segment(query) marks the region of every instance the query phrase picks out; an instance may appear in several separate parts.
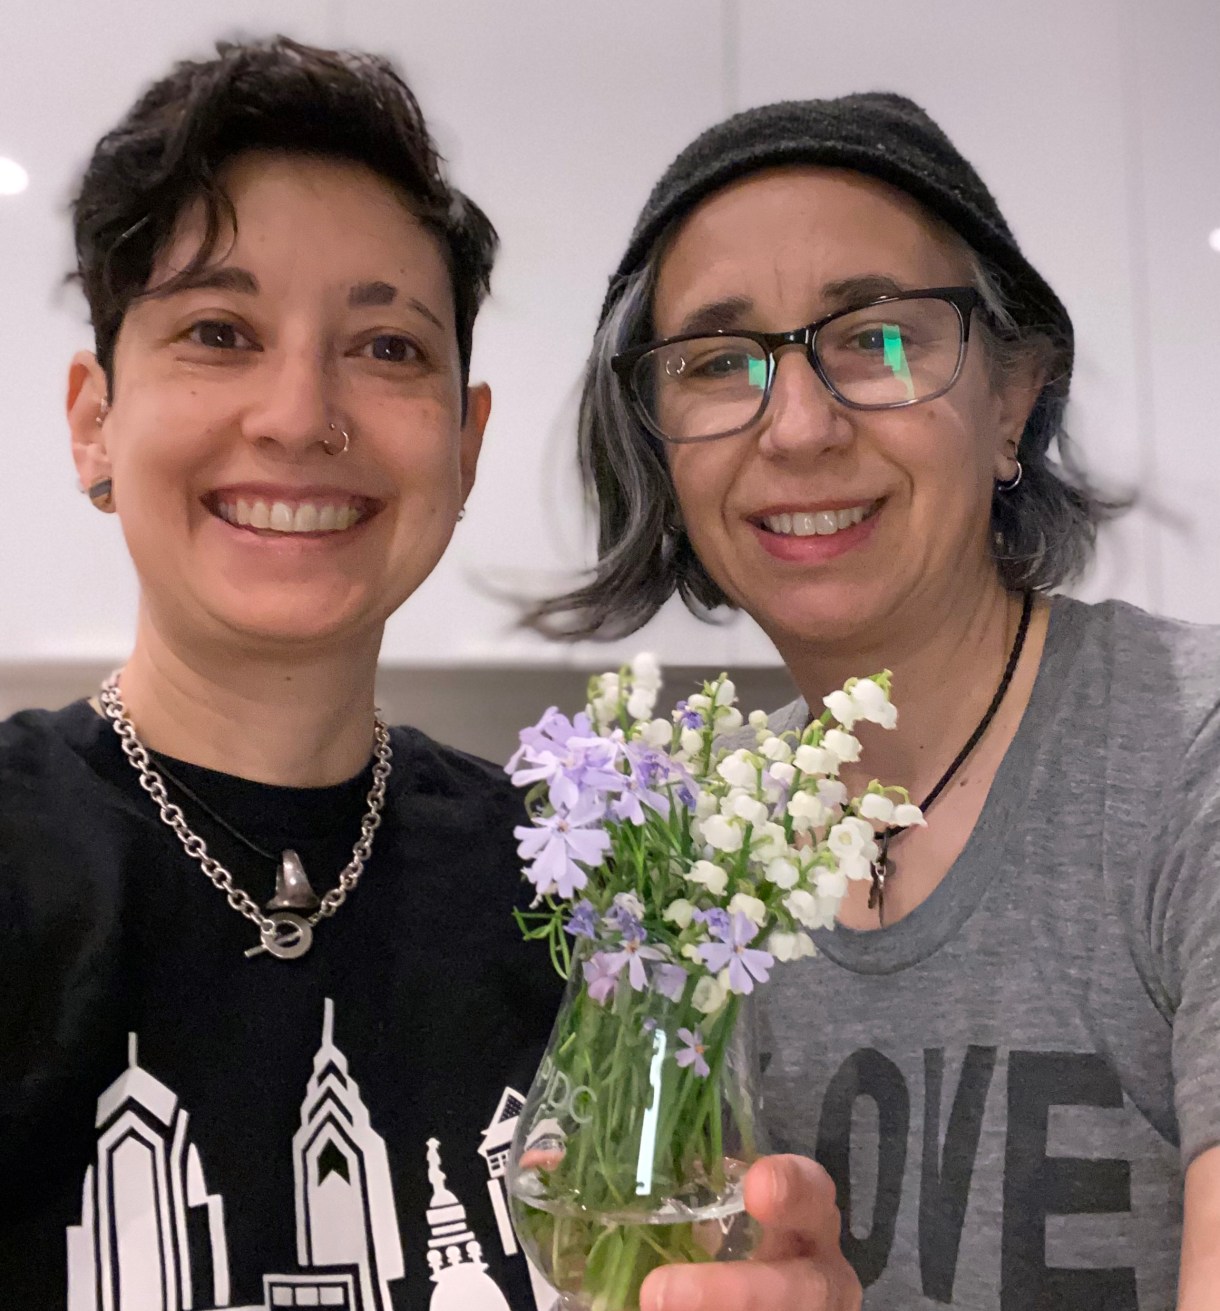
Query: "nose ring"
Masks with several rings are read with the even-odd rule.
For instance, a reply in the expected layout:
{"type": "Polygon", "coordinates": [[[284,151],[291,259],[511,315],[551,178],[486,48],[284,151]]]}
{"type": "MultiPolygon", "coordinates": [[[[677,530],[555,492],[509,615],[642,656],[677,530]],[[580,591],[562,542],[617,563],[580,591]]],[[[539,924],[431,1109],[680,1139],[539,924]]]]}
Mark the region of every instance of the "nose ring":
{"type": "Polygon", "coordinates": [[[350,447],[350,437],[349,432],[345,429],[339,429],[335,423],[329,423],[329,429],[332,433],[337,431],[341,433],[343,440],[343,446],[339,449],[334,449],[329,440],[323,440],[321,444],[328,455],[335,456],[346,454],[350,447]]]}

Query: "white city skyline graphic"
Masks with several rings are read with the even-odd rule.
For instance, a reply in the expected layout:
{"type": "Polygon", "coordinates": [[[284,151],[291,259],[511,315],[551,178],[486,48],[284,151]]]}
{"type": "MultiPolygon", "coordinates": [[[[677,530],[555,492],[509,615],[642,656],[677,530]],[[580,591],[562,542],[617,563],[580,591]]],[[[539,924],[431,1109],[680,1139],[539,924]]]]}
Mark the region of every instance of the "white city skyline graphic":
{"type": "MultiPolygon", "coordinates": [[[[139,1065],[137,1035],[129,1034],[128,1069],[98,1098],[96,1156],[83,1182],[80,1223],[67,1228],[68,1311],[267,1311],[296,1306],[328,1307],[341,1311],[394,1311],[390,1287],[407,1274],[385,1141],[376,1131],[344,1054],[335,1044],[333,1001],[326,998],[321,1037],[291,1145],[298,1270],[263,1274],[263,1300],[238,1306],[232,1300],[224,1199],[207,1189],[202,1158],[190,1135],[190,1115],[175,1093],[139,1065]]],[[[483,1246],[469,1226],[464,1205],[447,1186],[438,1139],[430,1138],[424,1146],[432,1197],[426,1216],[430,1235],[427,1250],[414,1258],[428,1267],[433,1288],[427,1311],[509,1311],[509,1303],[483,1261],[483,1246]]],[[[508,1146],[524,1098],[507,1088],[477,1149],[488,1165],[488,1186],[505,1256],[517,1253],[502,1184],[508,1146]]],[[[530,1267],[537,1311],[550,1311],[556,1295],[530,1267]]]]}

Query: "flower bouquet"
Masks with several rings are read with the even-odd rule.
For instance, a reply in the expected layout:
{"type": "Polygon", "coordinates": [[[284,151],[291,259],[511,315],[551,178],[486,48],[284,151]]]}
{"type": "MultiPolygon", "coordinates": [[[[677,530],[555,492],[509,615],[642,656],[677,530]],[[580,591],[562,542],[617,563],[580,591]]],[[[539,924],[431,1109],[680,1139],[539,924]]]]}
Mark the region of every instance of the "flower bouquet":
{"type": "Polygon", "coordinates": [[[849,681],[801,732],[773,733],[760,710],[743,720],[732,683],[722,675],[661,720],[652,717],[661,676],[655,661],[643,655],[621,670],[592,678],[587,711],[570,719],[553,708],[524,732],[507,770],[525,788],[531,823],[516,830],[535,900],[519,917],[527,937],[543,940],[568,985],[547,1053],[519,1118],[507,1177],[514,1221],[526,1252],[571,1308],[618,1311],[635,1308],[643,1279],[657,1265],[747,1256],[753,1241],[741,1196],[747,1166],[764,1152],[748,1004],[776,965],[815,954],[809,930],[832,926],[850,880],[868,879],[878,853],[875,824],[903,826],[924,822],[904,789],[873,784],[853,799],[838,776],[842,764],[859,760],[860,744],[850,730],[859,719],[894,727],[889,674],[849,681]]]}

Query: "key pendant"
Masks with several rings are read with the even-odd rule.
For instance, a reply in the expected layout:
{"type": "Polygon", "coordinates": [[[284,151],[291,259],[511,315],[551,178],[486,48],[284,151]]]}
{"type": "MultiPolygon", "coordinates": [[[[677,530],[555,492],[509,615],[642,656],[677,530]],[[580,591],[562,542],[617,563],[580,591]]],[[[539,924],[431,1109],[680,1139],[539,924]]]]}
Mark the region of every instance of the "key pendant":
{"type": "Polygon", "coordinates": [[[273,927],[270,931],[260,931],[261,942],[244,953],[247,958],[256,956],[265,951],[280,959],[295,959],[304,955],[312,946],[313,928],[307,920],[291,912],[283,911],[268,916],[273,927]]]}

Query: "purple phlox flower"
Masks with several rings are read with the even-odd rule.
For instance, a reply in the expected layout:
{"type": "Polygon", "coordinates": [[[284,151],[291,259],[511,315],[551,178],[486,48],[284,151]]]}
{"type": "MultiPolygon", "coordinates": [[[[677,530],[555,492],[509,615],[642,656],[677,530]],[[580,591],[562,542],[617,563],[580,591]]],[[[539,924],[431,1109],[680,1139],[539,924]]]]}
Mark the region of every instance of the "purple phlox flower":
{"type": "Polygon", "coordinates": [[[594,796],[604,808],[604,794],[618,791],[624,776],[616,769],[616,761],[622,749],[620,745],[597,736],[585,737],[571,736],[559,750],[524,748],[514,759],[518,763],[511,780],[518,786],[529,786],[542,780],[548,785],[550,802],[556,810],[573,809],[585,796],[594,796]]]}
{"type": "Polygon", "coordinates": [[[705,1050],[701,1030],[697,1029],[693,1032],[684,1027],[678,1029],[678,1037],[686,1045],[675,1054],[676,1063],[682,1067],[693,1067],[695,1074],[705,1079],[710,1073],[710,1068],[704,1057],[705,1050]]]}
{"type": "Polygon", "coordinates": [[[513,773],[526,752],[540,753],[545,752],[561,755],[572,737],[586,738],[594,735],[587,713],[580,712],[571,720],[552,705],[543,715],[535,726],[521,730],[519,736],[520,746],[506,766],[506,772],[513,773]]]}
{"type": "Polygon", "coordinates": [[[653,972],[653,987],[657,993],[673,1002],[679,1002],[685,989],[688,976],[684,966],[664,963],[655,965],[653,972]]]}
{"type": "Polygon", "coordinates": [[[730,918],[727,911],[717,906],[706,910],[695,910],[692,917],[697,922],[704,924],[710,934],[716,937],[722,937],[730,929],[730,918]]]}
{"type": "Polygon", "coordinates": [[[625,939],[629,938],[643,940],[646,936],[642,923],[627,907],[615,904],[602,919],[603,925],[620,933],[625,939]]]}
{"type": "Polygon", "coordinates": [[[610,958],[607,952],[599,952],[583,963],[583,973],[587,991],[591,999],[599,1004],[603,1004],[614,992],[617,984],[617,971],[610,968],[610,958]]]}
{"type": "Polygon", "coordinates": [[[702,714],[697,710],[690,708],[687,700],[683,699],[675,705],[675,714],[678,722],[683,729],[701,729],[705,726],[702,714]]]}
{"type": "Polygon", "coordinates": [[[524,873],[542,895],[556,891],[561,898],[569,898],[588,884],[587,873],[576,862],[591,865],[598,865],[610,847],[610,838],[601,827],[605,810],[596,798],[585,797],[570,811],[536,818],[531,826],[519,826],[513,832],[519,840],[518,853],[523,859],[532,862],[524,873]]]}
{"type": "Polygon", "coordinates": [[[714,974],[728,967],[729,987],[734,993],[747,994],[752,992],[755,981],[766,983],[775,958],[766,951],[749,948],[748,944],[755,938],[760,929],[743,913],[739,911],[733,915],[731,925],[724,929],[713,928],[711,932],[722,941],[701,944],[698,948],[699,955],[714,974]]]}
{"type": "Polygon", "coordinates": [[[587,898],[582,900],[573,907],[568,923],[565,927],[565,931],[573,937],[582,937],[594,940],[597,932],[596,909],[587,898]]]}
{"type": "Polygon", "coordinates": [[[642,1021],[641,1028],[645,1034],[651,1034],[657,1029],[657,1020],[651,1017],[647,1017],[642,1021]]]}
{"type": "Polygon", "coordinates": [[[689,786],[684,783],[678,787],[675,793],[676,800],[686,809],[693,812],[696,808],[697,800],[696,794],[689,786]]]}
{"type": "Polygon", "coordinates": [[[666,957],[663,951],[646,945],[646,934],[641,927],[629,935],[624,934],[619,952],[608,953],[607,967],[612,969],[616,977],[626,967],[632,989],[643,992],[647,985],[645,961],[665,961],[666,957]]]}

